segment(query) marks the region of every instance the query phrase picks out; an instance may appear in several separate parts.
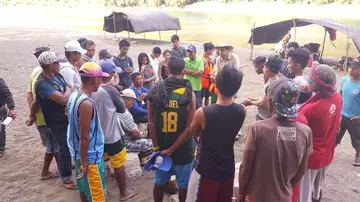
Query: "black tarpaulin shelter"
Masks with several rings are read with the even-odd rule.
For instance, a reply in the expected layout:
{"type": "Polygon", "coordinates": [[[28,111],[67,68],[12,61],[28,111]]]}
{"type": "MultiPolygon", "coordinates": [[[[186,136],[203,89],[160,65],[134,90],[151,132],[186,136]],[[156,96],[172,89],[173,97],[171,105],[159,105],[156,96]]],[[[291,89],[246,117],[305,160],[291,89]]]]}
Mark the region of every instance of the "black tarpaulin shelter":
{"type": "MultiPolygon", "coordinates": [[[[252,50],[254,45],[260,45],[266,43],[277,43],[293,28],[305,26],[313,24],[323,26],[326,30],[331,29],[336,30],[345,34],[348,38],[352,40],[358,51],[360,54],[360,29],[354,28],[340,23],[332,20],[324,20],[302,19],[294,19],[290,20],[287,20],[267,25],[253,28],[252,30],[252,34],[250,38],[248,43],[252,44],[252,50]]],[[[347,44],[347,55],[348,57],[349,46],[347,44]]],[[[296,28],[295,30],[295,39],[296,37],[296,28]]],[[[325,36],[324,41],[325,43],[325,36]]],[[[323,47],[324,49],[324,42],[323,47]]],[[[326,31],[325,34],[326,37],[326,31]]]]}
{"type": "Polygon", "coordinates": [[[157,31],[160,33],[160,31],[181,30],[179,18],[168,14],[162,11],[148,11],[144,12],[114,12],[108,16],[104,16],[104,21],[103,30],[107,32],[114,33],[125,31],[136,33],[143,33],[157,31]]]}

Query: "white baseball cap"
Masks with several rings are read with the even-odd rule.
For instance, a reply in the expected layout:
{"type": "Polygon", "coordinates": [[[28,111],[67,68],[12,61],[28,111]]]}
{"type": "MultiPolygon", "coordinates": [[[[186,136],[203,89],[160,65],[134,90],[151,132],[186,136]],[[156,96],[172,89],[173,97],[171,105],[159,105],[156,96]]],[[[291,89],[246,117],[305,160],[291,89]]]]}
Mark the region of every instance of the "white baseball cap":
{"type": "Polygon", "coordinates": [[[126,89],[122,91],[121,94],[122,97],[125,97],[137,99],[136,95],[134,91],[130,89],[126,89]]]}
{"type": "Polygon", "coordinates": [[[65,52],[79,52],[81,54],[85,54],[88,52],[84,49],[83,49],[78,41],[70,41],[66,43],[65,46],[65,52]]]}

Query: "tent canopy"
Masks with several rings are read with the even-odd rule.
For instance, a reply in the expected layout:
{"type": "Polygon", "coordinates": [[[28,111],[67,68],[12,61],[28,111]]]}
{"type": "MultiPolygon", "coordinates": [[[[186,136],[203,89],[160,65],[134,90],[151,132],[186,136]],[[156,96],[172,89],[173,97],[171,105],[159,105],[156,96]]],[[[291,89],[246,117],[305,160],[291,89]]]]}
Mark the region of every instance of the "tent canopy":
{"type": "Polygon", "coordinates": [[[104,16],[104,21],[103,30],[111,33],[115,33],[123,31],[127,31],[135,33],[142,33],[156,31],[178,30],[182,30],[181,29],[179,18],[165,13],[161,11],[148,11],[144,12],[114,12],[108,16],[104,16]]]}
{"type": "Polygon", "coordinates": [[[357,49],[360,54],[360,30],[331,20],[323,20],[301,19],[294,19],[292,20],[288,20],[275,23],[263,26],[257,27],[252,30],[252,34],[249,40],[249,43],[253,43],[255,45],[260,45],[266,43],[278,43],[282,39],[284,35],[286,35],[291,28],[296,27],[300,27],[315,24],[328,28],[336,30],[343,33],[352,39],[357,49]]]}

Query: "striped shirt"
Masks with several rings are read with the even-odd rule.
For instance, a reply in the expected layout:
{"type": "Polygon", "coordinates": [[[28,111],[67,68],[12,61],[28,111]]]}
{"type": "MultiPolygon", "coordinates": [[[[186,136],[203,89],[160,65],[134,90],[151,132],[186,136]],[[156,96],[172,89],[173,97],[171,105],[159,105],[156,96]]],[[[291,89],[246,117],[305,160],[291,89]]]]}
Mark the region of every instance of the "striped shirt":
{"type": "Polygon", "coordinates": [[[135,139],[137,139],[128,132],[138,129],[137,128],[137,126],[135,122],[134,121],[133,117],[129,111],[127,110],[123,113],[118,113],[119,118],[121,122],[121,125],[125,132],[124,137],[125,144],[126,144],[131,141],[135,139]]]}

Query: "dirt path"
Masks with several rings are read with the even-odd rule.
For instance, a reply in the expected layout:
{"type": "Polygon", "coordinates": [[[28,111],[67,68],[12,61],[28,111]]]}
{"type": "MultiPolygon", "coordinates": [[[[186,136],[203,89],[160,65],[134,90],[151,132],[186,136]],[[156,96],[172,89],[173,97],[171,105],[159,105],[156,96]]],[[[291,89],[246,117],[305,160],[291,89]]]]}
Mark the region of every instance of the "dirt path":
{"type": "MultiPolygon", "coordinates": [[[[117,53],[117,43],[109,39],[104,39],[102,35],[97,33],[91,33],[75,30],[36,29],[28,28],[0,28],[0,77],[4,78],[13,93],[17,107],[18,117],[7,129],[7,148],[5,157],[0,159],[0,201],[8,201],[15,202],[22,201],[33,202],[48,201],[54,202],[63,201],[79,201],[77,192],[65,190],[59,186],[60,180],[41,181],[39,178],[42,165],[44,148],[42,147],[38,133],[34,127],[29,128],[24,125],[28,114],[28,108],[26,102],[26,94],[30,72],[38,63],[32,54],[35,47],[49,44],[57,51],[62,53],[64,44],[70,39],[76,39],[82,36],[88,37],[94,40],[97,46],[97,51],[101,48],[107,48],[113,53],[117,53]]],[[[327,178],[323,201],[350,202],[359,201],[360,193],[360,168],[355,168],[351,165],[354,153],[350,145],[347,135],[342,144],[337,148],[334,161],[327,171],[327,178]]],[[[258,97],[262,84],[262,76],[257,76],[249,65],[243,69],[245,76],[244,82],[239,94],[241,100],[246,97],[258,97]]],[[[142,177],[128,183],[128,186],[140,189],[140,194],[128,202],[145,202],[152,201],[152,192],[153,180],[152,173],[145,173],[142,177]]],[[[139,41],[131,46],[130,55],[136,64],[137,56],[140,52],[150,52],[155,43],[139,41]]],[[[109,202],[115,202],[119,199],[116,183],[113,179],[107,178],[109,202]]],[[[244,64],[248,58],[250,52],[244,49],[235,49],[244,64]]],[[[246,124],[241,131],[245,131],[246,125],[254,120],[256,108],[249,108],[246,124]]],[[[239,160],[242,152],[242,140],[238,141],[235,146],[236,153],[239,160]]],[[[169,43],[158,45],[164,50],[169,47],[169,43]]],[[[256,51],[257,55],[270,53],[267,51],[256,51]]],[[[51,169],[55,170],[54,163],[51,169]]],[[[197,47],[201,50],[201,46],[197,47]]]]}

